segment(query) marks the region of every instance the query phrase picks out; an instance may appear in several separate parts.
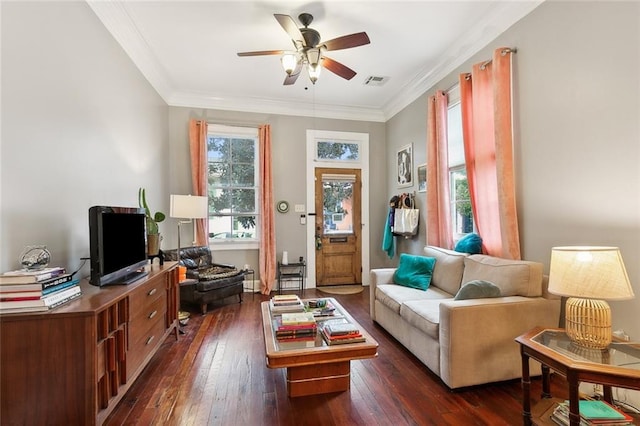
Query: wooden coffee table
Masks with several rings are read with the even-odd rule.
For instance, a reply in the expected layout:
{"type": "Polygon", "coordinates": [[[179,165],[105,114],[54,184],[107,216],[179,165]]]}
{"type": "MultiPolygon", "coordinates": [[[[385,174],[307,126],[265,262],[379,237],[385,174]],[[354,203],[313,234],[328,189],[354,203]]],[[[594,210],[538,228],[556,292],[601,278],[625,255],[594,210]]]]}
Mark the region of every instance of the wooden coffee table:
{"type": "MultiPolygon", "coordinates": [[[[287,392],[290,397],[302,396],[344,391],[350,389],[350,361],[377,357],[378,344],[349,314],[334,298],[322,298],[329,301],[336,309],[336,314],[351,323],[358,325],[362,334],[366,338],[366,342],[335,345],[328,345],[318,331],[314,340],[289,342],[277,340],[274,333],[273,320],[268,301],[261,303],[267,367],[272,368],[286,368],[287,392]]],[[[318,320],[319,328],[323,320],[318,320]]]]}

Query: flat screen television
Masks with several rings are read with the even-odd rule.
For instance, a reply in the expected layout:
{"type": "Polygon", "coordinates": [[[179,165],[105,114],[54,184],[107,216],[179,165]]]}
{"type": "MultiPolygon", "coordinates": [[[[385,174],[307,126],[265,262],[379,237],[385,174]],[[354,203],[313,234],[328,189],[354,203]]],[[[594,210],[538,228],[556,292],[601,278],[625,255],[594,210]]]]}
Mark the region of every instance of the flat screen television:
{"type": "Polygon", "coordinates": [[[89,210],[90,258],[90,266],[91,272],[90,283],[96,286],[100,286],[112,284],[129,284],[149,274],[143,269],[148,263],[147,250],[145,210],[141,208],[125,207],[93,206],[89,210]]]}

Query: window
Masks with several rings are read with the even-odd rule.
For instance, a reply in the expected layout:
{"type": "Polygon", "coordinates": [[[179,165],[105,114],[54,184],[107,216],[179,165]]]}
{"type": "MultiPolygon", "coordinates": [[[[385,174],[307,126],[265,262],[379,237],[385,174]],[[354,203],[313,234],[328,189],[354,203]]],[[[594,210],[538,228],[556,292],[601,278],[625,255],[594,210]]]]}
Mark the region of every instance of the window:
{"type": "Polygon", "coordinates": [[[321,140],[316,142],[316,158],[320,161],[360,161],[360,147],[358,142],[342,142],[326,140],[321,140]]]}
{"type": "Polygon", "coordinates": [[[346,233],[353,234],[353,198],[354,184],[356,180],[356,175],[338,174],[339,175],[328,174],[323,174],[322,178],[323,202],[323,212],[324,234],[346,233]]]}
{"type": "Polygon", "coordinates": [[[244,242],[257,241],[259,237],[257,230],[259,185],[258,172],[258,130],[254,128],[235,127],[216,125],[209,125],[207,144],[208,154],[209,237],[212,243],[244,242]]]}
{"type": "Polygon", "coordinates": [[[474,231],[474,223],[470,199],[466,169],[465,165],[464,148],[462,128],[461,106],[459,96],[459,89],[457,86],[448,93],[449,99],[447,131],[448,133],[448,150],[450,191],[451,213],[451,221],[453,229],[453,238],[457,241],[463,236],[474,231]]]}

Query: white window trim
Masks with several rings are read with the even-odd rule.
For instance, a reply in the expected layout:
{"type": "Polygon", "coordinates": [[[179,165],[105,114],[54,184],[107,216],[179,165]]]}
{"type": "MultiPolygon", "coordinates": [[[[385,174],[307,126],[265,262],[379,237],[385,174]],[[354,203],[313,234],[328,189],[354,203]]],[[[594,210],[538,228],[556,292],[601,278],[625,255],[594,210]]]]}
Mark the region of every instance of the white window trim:
{"type": "MultiPolygon", "coordinates": [[[[369,210],[369,133],[363,133],[315,130],[308,129],[307,134],[306,157],[306,172],[307,192],[306,203],[308,212],[315,208],[315,167],[332,168],[357,168],[361,170],[361,178],[362,186],[361,197],[362,247],[362,285],[368,286],[370,281],[368,272],[370,268],[369,250],[370,252],[369,210]],[[360,144],[360,156],[359,161],[317,161],[317,142],[328,140],[335,141],[341,141],[360,144]]],[[[315,218],[307,217],[307,246],[306,250],[307,266],[307,288],[316,288],[315,274],[316,270],[315,255],[315,218]]]]}
{"type": "MultiPolygon", "coordinates": [[[[208,124],[208,135],[225,136],[241,136],[256,137],[257,152],[259,153],[259,138],[258,129],[254,127],[238,126],[231,126],[216,124],[208,124]]],[[[257,250],[260,246],[260,237],[256,239],[247,239],[240,241],[229,239],[218,240],[210,238],[208,240],[208,244],[211,249],[220,250],[257,250]]],[[[258,153],[255,162],[256,178],[259,178],[259,167],[260,161],[258,153]]],[[[259,229],[262,219],[259,214],[259,209],[256,213],[257,222],[256,227],[259,236],[259,229]]],[[[259,192],[263,190],[258,181],[257,187],[259,192]]],[[[258,201],[260,196],[257,193],[258,201]]]]}

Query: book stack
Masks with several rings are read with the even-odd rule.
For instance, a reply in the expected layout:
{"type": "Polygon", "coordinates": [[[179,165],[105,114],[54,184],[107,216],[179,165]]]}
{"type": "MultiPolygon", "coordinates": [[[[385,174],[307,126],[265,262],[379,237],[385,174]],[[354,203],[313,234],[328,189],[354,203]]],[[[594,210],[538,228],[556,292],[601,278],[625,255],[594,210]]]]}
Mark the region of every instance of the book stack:
{"type": "Polygon", "coordinates": [[[300,298],[296,295],[274,295],[270,301],[270,309],[273,314],[278,314],[290,312],[304,312],[305,308],[304,304],[300,298]]]}
{"type": "Polygon", "coordinates": [[[322,334],[327,344],[332,345],[364,342],[366,340],[356,325],[351,323],[342,323],[328,322],[322,328],[322,334]]]}
{"type": "MultiPolygon", "coordinates": [[[[600,425],[607,426],[625,426],[634,424],[632,417],[609,404],[604,401],[598,400],[579,400],[580,422],[580,426],[600,425]]],[[[560,425],[569,425],[569,400],[561,403],[556,407],[551,416],[551,420],[560,425]]]]}
{"type": "Polygon", "coordinates": [[[73,279],[72,275],[67,273],[63,267],[53,267],[34,271],[17,270],[4,273],[0,275],[0,314],[46,311],[68,302],[81,296],[81,290],[79,284],[79,279],[73,279]]]}
{"type": "Polygon", "coordinates": [[[298,312],[296,313],[284,313],[280,316],[274,318],[274,325],[275,335],[278,340],[285,340],[289,341],[296,340],[314,340],[317,333],[317,325],[313,314],[309,312],[298,312]]]}
{"type": "Polygon", "coordinates": [[[337,318],[342,318],[342,314],[340,314],[329,300],[319,299],[321,300],[310,300],[305,303],[307,311],[313,313],[314,317],[318,320],[323,320],[337,318]]]}

